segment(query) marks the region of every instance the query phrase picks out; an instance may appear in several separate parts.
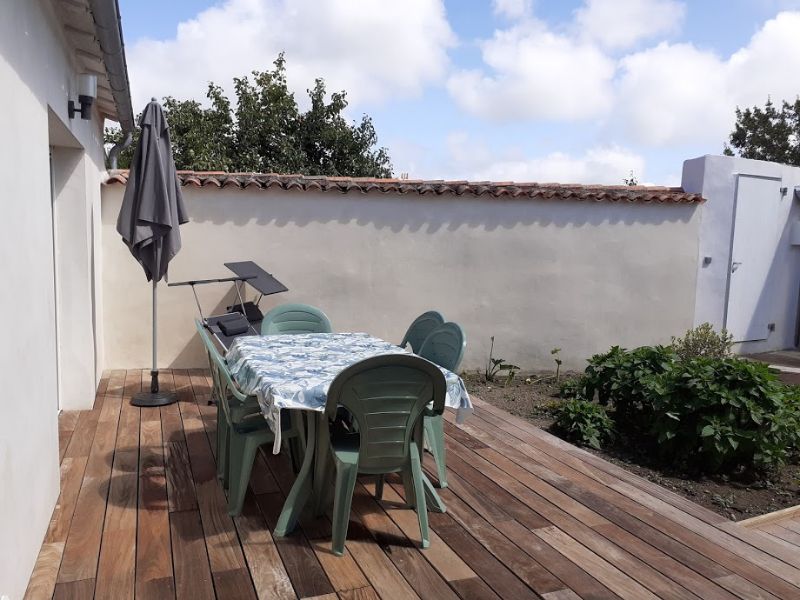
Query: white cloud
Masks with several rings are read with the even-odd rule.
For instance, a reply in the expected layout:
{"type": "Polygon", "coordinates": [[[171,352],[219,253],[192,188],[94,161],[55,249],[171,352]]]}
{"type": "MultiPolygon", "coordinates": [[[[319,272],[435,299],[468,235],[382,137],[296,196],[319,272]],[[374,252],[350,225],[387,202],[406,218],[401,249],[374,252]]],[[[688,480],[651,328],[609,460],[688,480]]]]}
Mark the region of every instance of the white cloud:
{"type": "Polygon", "coordinates": [[[330,91],[345,89],[352,104],[384,100],[389,97],[418,95],[426,84],[440,81],[445,75],[448,63],[447,49],[455,43],[455,37],[447,21],[442,0],[257,0],[227,0],[180,24],[174,38],[166,40],[139,40],[128,47],[128,58],[135,108],[139,108],[152,96],[173,95],[180,98],[204,99],[208,80],[230,89],[232,77],[270,68],[279,51],[286,51],[289,86],[300,94],[313,85],[315,77],[324,77],[330,91]]]}
{"type": "Polygon", "coordinates": [[[458,131],[447,135],[445,146],[447,158],[437,167],[437,173],[411,171],[412,177],[445,177],[449,179],[480,181],[495,181],[579,183],[621,185],[632,170],[640,181],[644,181],[645,161],[643,157],[631,150],[617,145],[596,145],[577,155],[558,151],[533,157],[515,148],[504,148],[499,151],[489,146],[485,140],[473,137],[466,133],[458,131]]]}
{"type": "Polygon", "coordinates": [[[674,143],[715,140],[721,148],[725,130],[730,129],[733,112],[723,62],[711,53],[701,51],[688,44],[674,45],[662,44],[655,47],[622,59],[623,75],[619,85],[619,102],[616,108],[616,120],[628,136],[640,142],[655,146],[674,143]]]}
{"type": "Polygon", "coordinates": [[[530,14],[531,8],[532,0],[493,0],[493,10],[495,14],[511,19],[518,19],[530,14]]]}
{"type": "Polygon", "coordinates": [[[800,12],[783,12],[765,23],[761,29],[752,37],[748,45],[732,55],[727,65],[726,73],[737,103],[748,105],[764,103],[768,94],[774,99],[793,100],[800,92],[797,76],[800,71],[800,12]]]}
{"type": "Polygon", "coordinates": [[[520,122],[546,119],[568,121],[597,119],[615,132],[622,132],[628,141],[659,147],[687,144],[710,144],[709,151],[718,151],[732,129],[735,106],[763,105],[769,95],[774,101],[793,100],[799,92],[794,74],[800,71],[800,12],[784,11],[765,23],[741,49],[726,58],[689,43],[662,43],[619,56],[620,48],[651,36],[663,35],[679,25],[685,6],[672,0],[589,0],[576,14],[573,26],[559,33],[529,16],[480,43],[484,68],[456,71],[448,78],[447,87],[456,104],[469,113],[491,121],[520,122]]]}
{"type": "Polygon", "coordinates": [[[674,0],[586,0],[585,5],[576,11],[575,22],[579,35],[589,40],[593,40],[605,47],[613,49],[627,48],[642,40],[676,32],[682,22],[685,14],[685,4],[674,0]]]}
{"type": "Polygon", "coordinates": [[[621,185],[632,170],[640,181],[644,175],[645,161],[641,156],[629,150],[616,146],[600,146],[589,149],[581,155],[576,156],[560,152],[552,153],[544,156],[513,160],[502,160],[489,164],[483,169],[472,174],[470,178],[482,180],[528,182],[582,183],[595,184],[621,185]]]}
{"type": "Polygon", "coordinates": [[[483,61],[493,72],[488,75],[478,70],[464,70],[454,73],[447,82],[447,87],[454,100],[468,112],[488,119],[500,121],[534,119],[555,119],[572,120],[592,117],[606,112],[612,104],[612,91],[611,82],[614,72],[614,62],[594,46],[551,31],[542,23],[530,19],[507,30],[496,31],[493,38],[481,43],[483,61]]]}
{"type": "Polygon", "coordinates": [[[794,99],[799,92],[794,74],[800,71],[800,13],[785,12],[766,22],[745,46],[726,60],[688,44],[663,44],[623,58],[621,62],[622,75],[619,84],[619,100],[615,120],[635,141],[658,146],[690,142],[715,144],[714,150],[719,149],[733,127],[735,106],[763,105],[769,95],[775,101],[794,99]]]}

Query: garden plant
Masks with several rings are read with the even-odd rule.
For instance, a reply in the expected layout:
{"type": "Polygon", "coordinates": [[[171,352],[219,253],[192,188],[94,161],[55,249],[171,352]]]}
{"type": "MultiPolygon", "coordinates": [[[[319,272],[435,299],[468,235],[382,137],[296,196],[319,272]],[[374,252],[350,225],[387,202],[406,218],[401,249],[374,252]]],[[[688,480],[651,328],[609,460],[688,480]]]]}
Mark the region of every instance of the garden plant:
{"type": "Polygon", "coordinates": [[[612,431],[606,432],[605,410],[617,436],[624,436],[650,448],[667,465],[711,473],[766,472],[782,466],[794,456],[800,441],[800,390],[783,384],[767,365],[729,356],[731,341],[725,331],[717,335],[709,325],[703,325],[677,339],[669,346],[647,346],[629,350],[618,347],[592,357],[583,375],[562,388],[562,396],[569,398],[557,410],[555,428],[577,442],[596,447],[613,439],[612,431]]]}

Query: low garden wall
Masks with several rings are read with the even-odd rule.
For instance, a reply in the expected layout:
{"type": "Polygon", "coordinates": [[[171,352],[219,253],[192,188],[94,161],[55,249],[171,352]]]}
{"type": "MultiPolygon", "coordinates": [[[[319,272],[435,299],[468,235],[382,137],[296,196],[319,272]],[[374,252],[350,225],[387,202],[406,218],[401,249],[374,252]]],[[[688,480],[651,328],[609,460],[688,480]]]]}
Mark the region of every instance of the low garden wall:
{"type": "MultiPolygon", "coordinates": [[[[495,336],[495,354],[527,369],[552,368],[551,349],[560,348],[565,368],[583,368],[586,358],[615,344],[633,346],[663,342],[693,326],[698,251],[699,199],[641,189],[613,202],[613,193],[586,187],[584,192],[494,197],[500,185],[486,186],[486,193],[425,193],[421,185],[412,193],[365,185],[345,193],[312,186],[225,184],[224,179],[184,175],[184,200],[192,221],[182,228],[183,248],[170,266],[171,281],[228,276],[225,261],[253,260],[275,275],[291,291],[262,299],[262,310],[284,302],[306,302],[323,308],[338,331],[364,331],[399,342],[408,324],[421,312],[435,308],[464,327],[469,341],[463,367],[474,369],[484,366],[491,336],[495,336]]],[[[113,177],[103,188],[102,221],[101,308],[105,333],[98,346],[106,368],[149,367],[151,288],[114,229],[125,186],[123,177],[113,177]]],[[[159,294],[159,362],[161,367],[192,367],[206,364],[193,324],[197,312],[190,288],[161,286],[159,294]]],[[[213,313],[233,301],[233,288],[229,284],[198,287],[204,309],[213,313]]]]}

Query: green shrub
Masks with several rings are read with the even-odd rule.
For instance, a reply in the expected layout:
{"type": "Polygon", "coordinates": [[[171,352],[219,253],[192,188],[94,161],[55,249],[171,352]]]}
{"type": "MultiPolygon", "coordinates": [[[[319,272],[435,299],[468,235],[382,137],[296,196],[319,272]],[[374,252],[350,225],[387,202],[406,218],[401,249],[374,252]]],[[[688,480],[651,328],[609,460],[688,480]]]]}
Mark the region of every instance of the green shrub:
{"type": "Polygon", "coordinates": [[[715,332],[712,325],[708,323],[704,323],[693,329],[688,330],[683,338],[672,337],[671,347],[679,357],[684,360],[701,357],[720,358],[730,357],[730,352],[733,345],[733,337],[724,329],[719,333],[715,332]]]}
{"type": "Polygon", "coordinates": [[[589,399],[586,394],[586,377],[583,375],[563,381],[559,387],[558,397],[566,399],[589,399]]]}
{"type": "Polygon", "coordinates": [[[800,444],[800,390],[782,384],[766,365],[734,358],[684,357],[673,347],[656,346],[639,348],[630,351],[617,347],[591,358],[581,383],[567,390],[578,398],[593,398],[596,393],[601,404],[610,406],[616,432],[627,434],[649,445],[666,461],[676,466],[691,466],[699,470],[714,472],[748,469],[763,470],[782,465],[800,444]]]}
{"type": "Polygon", "coordinates": [[[572,399],[561,403],[556,410],[554,426],[555,430],[563,435],[565,439],[598,449],[607,442],[613,439],[613,422],[607,413],[604,407],[589,401],[578,399],[572,399]]]}
{"type": "Polygon", "coordinates": [[[796,390],[782,384],[766,365],[738,359],[698,358],[680,362],[656,378],[658,382],[649,389],[653,393],[651,433],[662,456],[689,464],[695,463],[710,471],[731,471],[741,468],[762,470],[784,464],[791,449],[796,446],[800,424],[800,405],[796,390]]]}
{"type": "Polygon", "coordinates": [[[615,412],[615,420],[629,430],[648,428],[652,418],[652,397],[657,391],[652,388],[658,384],[656,376],[671,368],[676,360],[676,355],[670,347],[659,346],[649,347],[641,347],[631,351],[615,346],[608,353],[596,355],[591,358],[585,372],[585,398],[593,398],[596,392],[599,402],[603,405],[613,405],[615,412]]]}

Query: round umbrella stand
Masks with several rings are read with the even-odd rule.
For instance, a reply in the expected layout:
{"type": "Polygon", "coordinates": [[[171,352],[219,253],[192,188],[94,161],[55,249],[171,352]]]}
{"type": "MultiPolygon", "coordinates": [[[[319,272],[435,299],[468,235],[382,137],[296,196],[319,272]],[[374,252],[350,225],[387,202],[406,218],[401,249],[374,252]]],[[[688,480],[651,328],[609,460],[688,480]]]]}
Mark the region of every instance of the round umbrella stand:
{"type": "Polygon", "coordinates": [[[174,392],[166,391],[160,391],[158,388],[158,371],[151,371],[151,390],[148,392],[141,392],[134,395],[130,403],[134,406],[143,407],[156,407],[168,405],[177,401],[177,396],[174,392]]]}

